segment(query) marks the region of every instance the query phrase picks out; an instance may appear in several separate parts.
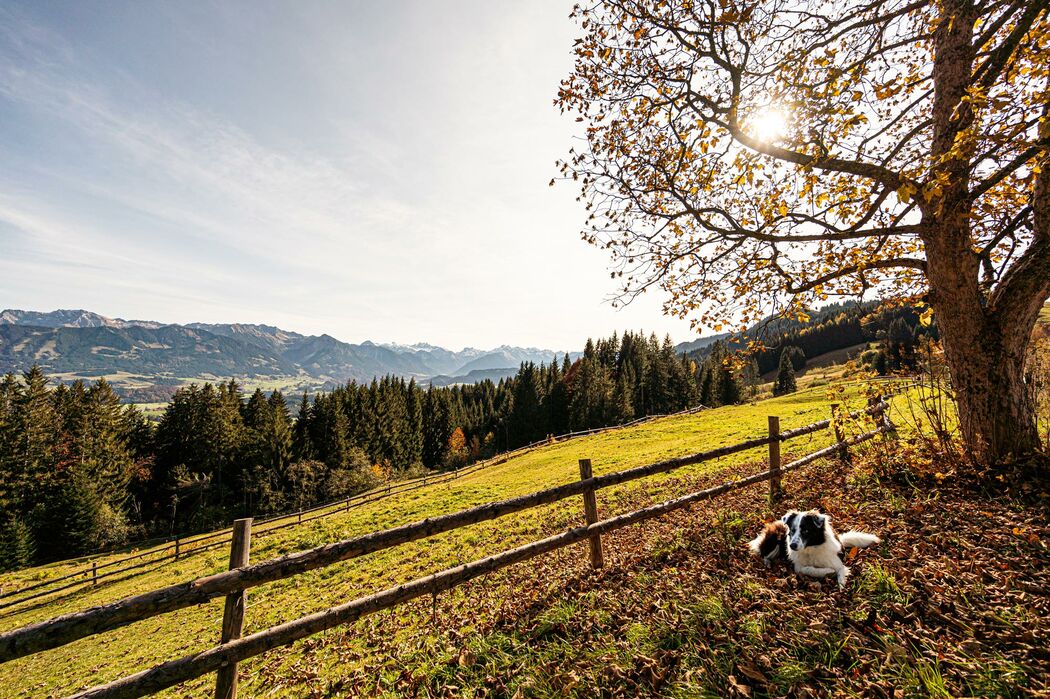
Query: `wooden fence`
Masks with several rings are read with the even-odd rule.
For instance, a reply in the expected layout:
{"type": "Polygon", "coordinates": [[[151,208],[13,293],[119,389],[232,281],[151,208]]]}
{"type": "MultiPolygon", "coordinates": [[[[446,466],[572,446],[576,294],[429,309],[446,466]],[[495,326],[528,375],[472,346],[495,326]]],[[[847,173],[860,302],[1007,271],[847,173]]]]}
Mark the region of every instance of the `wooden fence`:
{"type": "MultiPolygon", "coordinates": [[[[438,472],[387,484],[356,495],[288,513],[254,519],[254,538],[258,538],[278,531],[342,513],[383,499],[428,486],[450,482],[491,466],[500,464],[551,443],[634,426],[662,418],[692,414],[707,409],[701,405],[675,413],[645,416],[623,424],[572,432],[544,439],[454,470],[438,472]]],[[[97,586],[99,581],[166,563],[187,556],[201,553],[231,544],[233,526],[213,532],[182,538],[178,537],[159,547],[103,563],[92,561],[79,570],[5,592],[0,592],[0,611],[37,599],[87,586],[97,586]]]]}
{"type": "Polygon", "coordinates": [[[590,460],[580,460],[581,480],[329,544],[254,564],[248,564],[251,520],[238,520],[233,529],[230,570],[19,628],[0,634],[0,663],[58,647],[142,620],[223,597],[227,598],[219,645],[78,693],[73,697],[141,697],[213,672],[218,673],[215,696],[231,699],[236,695],[236,663],[320,632],[425,595],[446,591],[473,578],[581,541],[589,541],[589,561],[594,568],[603,564],[601,535],[760,482],[769,481],[771,497],[779,496],[781,475],[825,457],[841,457],[852,446],[893,430],[884,398],[871,400],[866,409],[847,414],[851,419],[866,414],[874,418],[875,429],[851,436],[785,465],[780,462],[780,443],[829,428],[837,431],[846,415],[833,411],[833,418],[781,432],[778,418],[770,417],[768,434],[739,443],[600,476],[591,475],[590,460]],[[368,595],[241,638],[246,589],[434,535],[579,495],[583,496],[586,525],[368,595]],[[594,491],[764,446],[768,446],[769,468],[753,475],[599,521],[594,491]]]}

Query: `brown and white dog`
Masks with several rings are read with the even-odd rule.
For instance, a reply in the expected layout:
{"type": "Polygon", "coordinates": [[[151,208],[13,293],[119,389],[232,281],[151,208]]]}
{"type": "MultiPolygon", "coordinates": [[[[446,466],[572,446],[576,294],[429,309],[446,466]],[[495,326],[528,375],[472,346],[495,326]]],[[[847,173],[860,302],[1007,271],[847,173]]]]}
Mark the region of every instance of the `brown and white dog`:
{"type": "Polygon", "coordinates": [[[767,567],[775,560],[780,559],[789,562],[796,573],[819,578],[835,574],[840,588],[844,585],[850,570],[839,557],[844,548],[865,548],[881,542],[880,538],[872,534],[852,530],[839,535],[833,529],[829,516],[813,510],[806,512],[791,510],[779,521],[767,524],[759,535],[749,543],[750,550],[762,557],[767,567]]]}

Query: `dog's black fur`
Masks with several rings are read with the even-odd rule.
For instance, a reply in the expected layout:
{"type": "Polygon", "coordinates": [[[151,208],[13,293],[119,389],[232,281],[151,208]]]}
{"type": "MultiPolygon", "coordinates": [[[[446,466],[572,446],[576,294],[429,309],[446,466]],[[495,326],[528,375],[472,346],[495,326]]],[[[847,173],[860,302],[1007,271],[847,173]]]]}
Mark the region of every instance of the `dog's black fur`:
{"type": "MultiPolygon", "coordinates": [[[[797,520],[800,533],[801,540],[805,542],[805,546],[819,546],[825,543],[827,537],[824,520],[820,514],[815,512],[808,512],[800,515],[800,519],[797,520]]],[[[790,548],[794,550],[798,550],[798,545],[792,543],[790,548]]]]}

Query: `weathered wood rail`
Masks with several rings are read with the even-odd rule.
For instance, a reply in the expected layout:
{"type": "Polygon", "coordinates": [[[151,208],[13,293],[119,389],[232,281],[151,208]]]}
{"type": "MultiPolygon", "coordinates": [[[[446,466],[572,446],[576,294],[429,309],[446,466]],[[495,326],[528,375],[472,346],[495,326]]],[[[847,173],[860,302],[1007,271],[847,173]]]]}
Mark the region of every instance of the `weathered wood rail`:
{"type": "Polygon", "coordinates": [[[781,432],[778,420],[770,419],[769,432],[764,436],[694,454],[598,476],[591,476],[589,459],[581,461],[581,480],[543,490],[336,542],[248,566],[250,524],[240,523],[233,541],[230,570],[34,624],[0,634],[0,663],[57,647],[142,620],[221,597],[228,599],[219,645],[78,693],[73,697],[141,697],[213,672],[218,672],[217,695],[230,699],[236,695],[236,663],[317,633],[425,595],[446,591],[468,580],[581,541],[589,540],[589,561],[594,568],[603,565],[601,535],[762,481],[778,482],[771,495],[778,496],[780,476],[822,458],[842,455],[848,448],[893,430],[885,400],[879,397],[865,409],[847,414],[853,419],[866,414],[874,418],[875,428],[847,438],[839,438],[831,445],[786,464],[779,464],[780,443],[839,425],[841,418],[824,420],[781,432]],[[384,549],[579,495],[583,495],[586,525],[418,579],[240,638],[247,589],[384,549]],[[593,493],[598,490],[764,446],[769,446],[770,467],[756,474],[599,521],[593,493]]]}

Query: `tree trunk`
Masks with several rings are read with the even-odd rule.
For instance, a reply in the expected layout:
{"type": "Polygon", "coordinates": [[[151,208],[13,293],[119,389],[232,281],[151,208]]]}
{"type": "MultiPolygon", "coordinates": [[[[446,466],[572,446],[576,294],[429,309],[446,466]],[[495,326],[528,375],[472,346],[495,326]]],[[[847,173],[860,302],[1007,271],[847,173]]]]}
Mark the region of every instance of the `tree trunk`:
{"type": "Polygon", "coordinates": [[[1024,377],[1024,369],[1031,328],[1002,330],[994,318],[982,312],[971,314],[957,310],[938,314],[938,320],[954,390],[962,435],[968,449],[976,460],[988,466],[1031,453],[1040,447],[1033,398],[1024,377]]]}
{"type": "Polygon", "coordinates": [[[1038,177],[1032,200],[1036,228],[1033,243],[998,283],[994,294],[983,293],[979,280],[979,259],[973,248],[971,180],[973,145],[964,139],[960,147],[959,134],[973,123],[974,113],[966,97],[971,84],[977,49],[973,41],[977,10],[970,0],[945,0],[934,36],[933,175],[943,175],[947,184],[939,198],[919,204],[931,231],[924,236],[930,302],[934,309],[952,379],[962,436],[974,459],[989,466],[1034,452],[1040,446],[1034,404],[1023,376],[1026,356],[1038,310],[1050,290],[1048,230],[1043,174],[1038,177]]]}

